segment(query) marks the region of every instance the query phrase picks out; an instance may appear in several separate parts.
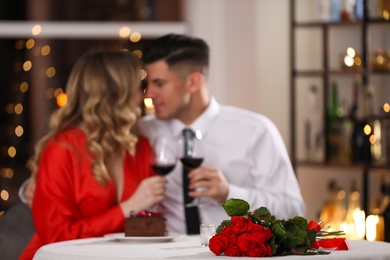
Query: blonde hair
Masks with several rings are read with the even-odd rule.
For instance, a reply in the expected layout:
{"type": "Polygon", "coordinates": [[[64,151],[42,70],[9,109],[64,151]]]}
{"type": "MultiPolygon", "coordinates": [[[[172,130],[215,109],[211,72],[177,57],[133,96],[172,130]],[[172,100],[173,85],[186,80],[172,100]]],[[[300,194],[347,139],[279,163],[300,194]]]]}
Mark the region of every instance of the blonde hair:
{"type": "Polygon", "coordinates": [[[134,97],[140,90],[140,59],[128,52],[122,51],[94,51],[83,55],[77,62],[72,70],[67,83],[68,104],[54,112],[51,117],[49,133],[39,140],[35,146],[35,153],[28,162],[28,168],[35,174],[38,163],[45,145],[60,132],[73,127],[78,127],[82,124],[87,132],[87,147],[93,155],[92,162],[92,170],[96,180],[104,184],[111,179],[106,166],[109,159],[118,151],[127,151],[134,156],[137,141],[137,137],[134,133],[134,127],[140,115],[140,109],[134,97]]]}

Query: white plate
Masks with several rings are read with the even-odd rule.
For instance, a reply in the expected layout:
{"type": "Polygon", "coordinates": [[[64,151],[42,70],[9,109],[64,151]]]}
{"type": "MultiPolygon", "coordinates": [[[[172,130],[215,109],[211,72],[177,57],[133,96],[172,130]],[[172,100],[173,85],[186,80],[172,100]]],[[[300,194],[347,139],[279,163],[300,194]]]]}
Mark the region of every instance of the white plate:
{"type": "Polygon", "coordinates": [[[138,237],[134,236],[130,237],[126,237],[124,233],[111,233],[113,234],[108,234],[104,235],[104,237],[123,242],[167,242],[171,241],[176,237],[172,236],[160,236],[142,237],[138,237]]]}

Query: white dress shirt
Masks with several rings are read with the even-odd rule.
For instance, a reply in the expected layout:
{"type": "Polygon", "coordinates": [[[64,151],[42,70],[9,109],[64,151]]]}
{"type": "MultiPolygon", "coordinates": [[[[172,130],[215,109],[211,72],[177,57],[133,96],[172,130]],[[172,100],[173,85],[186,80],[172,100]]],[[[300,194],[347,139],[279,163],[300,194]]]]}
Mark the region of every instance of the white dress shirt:
{"type": "MultiPolygon", "coordinates": [[[[167,136],[180,140],[182,128],[189,127],[194,130],[200,130],[203,135],[202,144],[204,151],[204,160],[202,166],[219,169],[225,176],[229,184],[228,198],[238,198],[247,200],[253,210],[265,205],[276,218],[290,218],[298,215],[305,216],[305,207],[299,186],[283,141],[277,128],[270,120],[263,116],[240,108],[228,106],[220,106],[213,97],[210,104],[203,114],[194,121],[190,126],[186,126],[178,120],[158,120],[150,116],[142,118],[140,125],[142,133],[147,136],[152,144],[155,137],[160,136],[167,136]]],[[[182,165],[179,160],[176,167],[167,177],[168,181],[166,195],[163,206],[169,232],[186,233],[183,199],[182,176],[182,165]]],[[[210,198],[200,198],[199,203],[201,223],[211,223],[219,225],[222,220],[229,218],[219,203],[210,198]]]]}

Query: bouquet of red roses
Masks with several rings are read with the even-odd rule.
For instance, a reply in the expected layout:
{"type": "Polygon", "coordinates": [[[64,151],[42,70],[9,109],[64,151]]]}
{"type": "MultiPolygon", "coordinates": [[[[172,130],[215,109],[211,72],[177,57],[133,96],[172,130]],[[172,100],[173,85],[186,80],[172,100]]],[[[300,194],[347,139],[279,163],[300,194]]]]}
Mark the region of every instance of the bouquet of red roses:
{"type": "Polygon", "coordinates": [[[210,239],[209,246],[210,250],[216,255],[235,256],[246,256],[257,257],[283,255],[324,254],[329,254],[329,251],[319,250],[320,247],[325,248],[335,248],[339,250],[347,250],[348,248],[345,238],[337,238],[321,240],[316,239],[319,237],[345,235],[342,231],[331,232],[321,229],[320,225],[314,221],[309,222],[304,218],[299,216],[286,220],[278,220],[274,219],[268,209],[263,206],[251,213],[249,204],[245,201],[240,199],[229,199],[222,205],[228,215],[232,219],[223,221],[217,229],[217,233],[210,239]]]}

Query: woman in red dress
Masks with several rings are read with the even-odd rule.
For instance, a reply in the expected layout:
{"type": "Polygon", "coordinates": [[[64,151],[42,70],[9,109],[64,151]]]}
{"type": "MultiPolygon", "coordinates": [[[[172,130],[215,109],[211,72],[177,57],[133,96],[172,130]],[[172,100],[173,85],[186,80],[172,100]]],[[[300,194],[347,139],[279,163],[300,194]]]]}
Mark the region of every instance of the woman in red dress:
{"type": "Polygon", "coordinates": [[[151,148],[146,138],[136,135],[136,127],[140,112],[139,103],[143,97],[140,90],[141,70],[139,59],[127,51],[101,51],[87,53],[78,60],[70,75],[67,85],[68,104],[54,113],[51,119],[49,133],[36,143],[34,155],[29,162],[29,168],[36,176],[36,188],[32,205],[32,210],[36,232],[19,259],[31,259],[39,247],[45,244],[72,239],[103,236],[108,233],[123,232],[125,219],[132,212],[143,211],[162,201],[165,189],[165,179],[153,173],[148,163],[151,148]]]}

